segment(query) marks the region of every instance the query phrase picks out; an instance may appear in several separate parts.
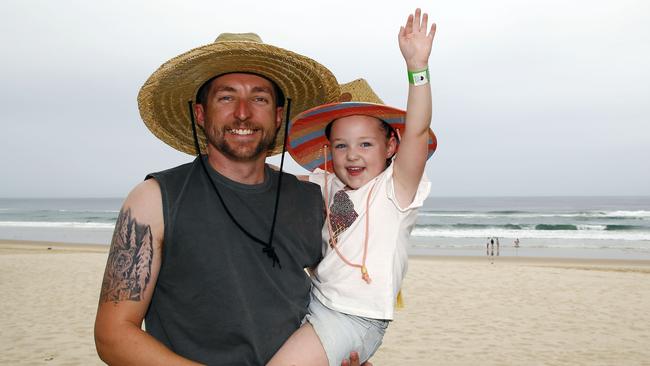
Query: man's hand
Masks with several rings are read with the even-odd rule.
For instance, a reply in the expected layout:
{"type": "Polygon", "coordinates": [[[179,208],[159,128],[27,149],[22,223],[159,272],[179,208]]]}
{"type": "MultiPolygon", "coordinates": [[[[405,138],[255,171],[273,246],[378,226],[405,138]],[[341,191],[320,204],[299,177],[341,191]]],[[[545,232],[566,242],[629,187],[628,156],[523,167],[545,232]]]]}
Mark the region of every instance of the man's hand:
{"type": "Polygon", "coordinates": [[[429,58],[436,29],[436,24],[432,23],[428,36],[427,33],[428,13],[424,13],[421,20],[421,10],[417,8],[414,15],[409,15],[406,24],[400,28],[398,39],[401,52],[406,62],[408,70],[413,71],[417,71],[427,67],[429,58]]]}
{"type": "Polygon", "coordinates": [[[350,355],[350,359],[344,359],[341,364],[341,366],[374,366],[369,361],[365,362],[361,365],[360,364],[359,356],[357,352],[351,352],[350,355]]]}

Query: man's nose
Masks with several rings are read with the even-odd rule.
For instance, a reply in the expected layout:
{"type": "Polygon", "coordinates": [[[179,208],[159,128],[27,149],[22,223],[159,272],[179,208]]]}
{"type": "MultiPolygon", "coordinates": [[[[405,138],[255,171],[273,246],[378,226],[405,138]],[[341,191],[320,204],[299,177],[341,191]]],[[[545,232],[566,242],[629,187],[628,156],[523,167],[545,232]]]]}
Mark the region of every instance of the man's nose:
{"type": "Polygon", "coordinates": [[[241,99],[237,102],[237,107],[235,111],[235,117],[239,120],[247,120],[250,116],[250,108],[247,100],[241,99]]]}

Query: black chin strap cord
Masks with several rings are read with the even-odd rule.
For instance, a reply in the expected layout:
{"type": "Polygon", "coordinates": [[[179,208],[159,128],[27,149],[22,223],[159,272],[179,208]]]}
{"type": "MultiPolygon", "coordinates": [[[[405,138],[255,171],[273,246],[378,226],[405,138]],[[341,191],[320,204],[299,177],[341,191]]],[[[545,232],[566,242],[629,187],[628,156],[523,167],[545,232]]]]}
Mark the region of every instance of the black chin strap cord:
{"type": "Polygon", "coordinates": [[[268,243],[264,250],[266,252],[267,249],[274,250],[272,244],[277,216],[277,213],[281,191],[281,187],[283,174],[283,166],[288,136],[289,119],[290,113],[291,103],[291,99],[287,97],[286,101],[285,126],[283,140],[283,147],[281,157],[280,167],[278,180],[278,184],[276,194],[276,199],[274,207],[273,217],[268,243]]]}
{"type": "Polygon", "coordinates": [[[272,243],[277,215],[283,170],[284,155],[286,151],[286,144],[291,100],[287,97],[287,107],[285,127],[285,134],[283,144],[283,148],[275,204],[270,234],[268,241],[266,242],[258,238],[249,232],[236,220],[226,204],[220,192],[209,173],[205,163],[201,155],[193,110],[193,101],[188,101],[189,112],[191,121],[192,131],[196,153],[199,157],[199,161],[215,192],[216,192],[222,206],[233,223],[248,237],[255,242],[263,246],[263,251],[272,261],[273,268],[277,264],[280,269],[282,268],[278,257],[272,243]]]}

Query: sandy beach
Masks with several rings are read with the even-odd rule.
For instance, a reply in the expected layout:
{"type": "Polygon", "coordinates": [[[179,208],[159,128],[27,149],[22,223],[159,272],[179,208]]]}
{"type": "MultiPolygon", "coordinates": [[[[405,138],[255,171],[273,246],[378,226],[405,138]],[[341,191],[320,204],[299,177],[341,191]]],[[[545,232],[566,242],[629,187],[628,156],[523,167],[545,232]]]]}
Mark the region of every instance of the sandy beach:
{"type": "MultiPolygon", "coordinates": [[[[410,260],[409,272],[404,287],[406,308],[398,312],[394,323],[390,326],[382,347],[372,360],[375,365],[650,365],[650,261],[622,261],[501,257],[492,262],[482,257],[415,257],[410,260]]],[[[0,365],[87,365],[102,364],[95,353],[92,330],[103,269],[107,254],[107,246],[0,241],[0,287],[2,312],[0,316],[0,365]]]]}

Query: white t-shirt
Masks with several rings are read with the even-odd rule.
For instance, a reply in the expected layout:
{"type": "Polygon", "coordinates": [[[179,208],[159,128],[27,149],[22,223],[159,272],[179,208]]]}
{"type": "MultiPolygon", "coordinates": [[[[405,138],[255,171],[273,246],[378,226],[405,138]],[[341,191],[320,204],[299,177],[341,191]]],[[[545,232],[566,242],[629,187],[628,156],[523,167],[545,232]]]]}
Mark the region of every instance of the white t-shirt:
{"type": "Polygon", "coordinates": [[[334,174],[328,173],[328,187],[324,187],[324,170],[317,169],[309,175],[310,181],[320,185],[322,193],[327,188],[330,211],[330,221],[335,232],[341,231],[337,237],[337,243],[340,253],[353,264],[361,264],[363,256],[366,219],[366,201],[372,187],[372,194],[369,204],[370,217],[368,231],[368,244],[366,264],[371,283],[363,281],[360,268],[347,265],[329,245],[330,234],[326,223],[322,230],[323,244],[323,258],[312,276],[313,294],[326,306],[334,310],[349,314],[371,318],[392,320],[396,297],[407,269],[407,246],[410,233],[416,221],[418,209],[429,194],[430,183],[424,174],[413,201],[407,208],[401,208],[394,193],[393,164],[359,189],[340,192],[346,186],[334,174]]]}

